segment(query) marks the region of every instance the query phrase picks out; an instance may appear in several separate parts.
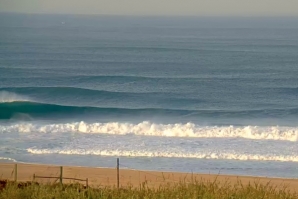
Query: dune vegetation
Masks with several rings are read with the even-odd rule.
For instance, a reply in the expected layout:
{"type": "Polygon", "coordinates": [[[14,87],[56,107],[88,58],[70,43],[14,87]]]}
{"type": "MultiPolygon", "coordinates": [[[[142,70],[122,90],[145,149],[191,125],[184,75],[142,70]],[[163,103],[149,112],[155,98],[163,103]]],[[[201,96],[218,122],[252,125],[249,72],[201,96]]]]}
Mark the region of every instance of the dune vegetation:
{"type": "Polygon", "coordinates": [[[3,181],[1,181],[0,188],[0,199],[78,199],[154,199],[233,199],[297,199],[298,197],[297,193],[290,192],[284,187],[283,189],[279,189],[268,184],[264,185],[264,184],[253,183],[248,185],[243,185],[240,181],[236,184],[213,182],[180,183],[173,185],[164,185],[157,188],[148,188],[144,182],[139,188],[129,186],[125,188],[107,187],[87,188],[79,184],[70,184],[66,185],[54,184],[42,184],[27,182],[29,183],[18,183],[3,181]]]}

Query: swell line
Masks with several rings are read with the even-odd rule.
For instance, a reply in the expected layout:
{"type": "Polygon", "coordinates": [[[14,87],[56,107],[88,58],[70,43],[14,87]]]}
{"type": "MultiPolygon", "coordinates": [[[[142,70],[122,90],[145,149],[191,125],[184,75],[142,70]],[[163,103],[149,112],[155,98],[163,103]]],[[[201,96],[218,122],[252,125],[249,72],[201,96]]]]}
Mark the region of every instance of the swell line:
{"type": "MultiPolygon", "coordinates": [[[[48,95],[56,94],[57,95],[61,94],[65,95],[69,94],[82,95],[92,95],[111,96],[115,96],[136,95],[159,95],[166,94],[163,92],[126,92],[114,91],[100,90],[88,88],[74,87],[64,87],[44,86],[37,87],[35,86],[30,87],[32,86],[28,87],[6,87],[0,88],[4,90],[5,91],[0,91],[0,98],[1,100],[1,95],[8,95],[9,92],[11,96],[12,95],[19,95],[16,93],[26,94],[37,93],[41,95],[44,93],[48,93],[48,95]]],[[[4,100],[1,102],[5,102],[4,100]]],[[[22,101],[24,100],[20,100],[18,101],[22,101]]],[[[172,93],[167,93],[170,94],[172,93]]]]}

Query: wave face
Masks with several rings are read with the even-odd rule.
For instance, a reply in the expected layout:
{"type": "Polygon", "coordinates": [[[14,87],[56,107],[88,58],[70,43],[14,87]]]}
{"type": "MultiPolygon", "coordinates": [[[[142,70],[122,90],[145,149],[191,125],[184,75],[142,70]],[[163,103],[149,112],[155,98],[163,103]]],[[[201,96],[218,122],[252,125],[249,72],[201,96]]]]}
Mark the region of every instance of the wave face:
{"type": "Polygon", "coordinates": [[[15,101],[11,103],[1,103],[0,106],[1,110],[0,117],[2,119],[9,119],[13,117],[14,115],[19,113],[26,114],[30,114],[34,116],[41,116],[49,114],[57,114],[62,113],[67,114],[76,113],[80,113],[84,112],[85,108],[74,107],[68,106],[62,106],[50,104],[46,104],[31,102],[17,101],[15,101]]]}
{"type": "Polygon", "coordinates": [[[267,127],[249,126],[240,127],[230,126],[201,126],[190,123],[183,124],[179,123],[175,124],[157,124],[149,122],[142,122],[137,124],[113,122],[105,123],[96,123],[76,122],[74,123],[40,125],[34,124],[32,123],[16,124],[8,126],[0,126],[0,133],[7,133],[13,132],[24,133],[82,133],[99,134],[122,135],[156,136],[167,137],[178,137],[201,138],[240,138],[262,140],[280,140],[296,142],[298,139],[298,127],[285,127],[271,126],[267,127]]]}
{"type": "Polygon", "coordinates": [[[17,114],[27,114],[33,117],[39,118],[55,116],[62,116],[66,117],[79,116],[83,117],[84,116],[124,116],[128,115],[133,116],[141,115],[145,116],[164,115],[186,115],[191,113],[194,111],[182,110],[178,110],[156,109],[136,109],[114,108],[87,107],[69,106],[58,105],[52,104],[48,104],[32,102],[23,102],[14,101],[12,102],[0,103],[0,107],[1,111],[0,115],[0,119],[8,119],[12,118],[17,114]]]}
{"type": "Polygon", "coordinates": [[[79,116],[82,118],[94,116],[97,117],[103,116],[104,117],[132,117],[139,118],[137,117],[148,118],[157,117],[172,118],[179,118],[182,120],[194,121],[200,118],[212,118],[216,119],[235,118],[239,116],[250,119],[255,117],[260,118],[266,116],[271,118],[292,117],[298,115],[298,109],[295,108],[291,109],[276,109],[232,111],[212,110],[194,110],[151,108],[132,109],[124,108],[93,107],[56,105],[57,104],[37,103],[39,102],[28,101],[24,98],[16,96],[12,95],[15,98],[8,98],[11,102],[0,103],[0,119],[10,119],[19,114],[24,114],[36,119],[40,118],[61,117],[69,118],[79,116]],[[23,100],[19,101],[19,97],[23,100]]]}

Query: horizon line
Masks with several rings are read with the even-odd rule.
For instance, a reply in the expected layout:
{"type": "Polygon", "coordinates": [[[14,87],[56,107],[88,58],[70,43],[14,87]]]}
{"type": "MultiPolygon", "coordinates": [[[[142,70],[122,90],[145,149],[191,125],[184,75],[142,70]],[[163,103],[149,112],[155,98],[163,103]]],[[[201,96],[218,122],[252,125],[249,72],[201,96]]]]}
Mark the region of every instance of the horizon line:
{"type": "Polygon", "coordinates": [[[63,15],[82,16],[93,16],[122,17],[182,17],[189,18],[187,17],[194,18],[200,17],[205,18],[236,18],[234,17],[241,18],[298,18],[298,15],[167,15],[161,15],[157,14],[153,15],[147,14],[142,15],[136,14],[109,14],[91,13],[85,14],[87,13],[50,13],[46,12],[42,13],[36,12],[25,12],[5,11],[0,11],[0,14],[11,14],[30,15],[63,15]]]}

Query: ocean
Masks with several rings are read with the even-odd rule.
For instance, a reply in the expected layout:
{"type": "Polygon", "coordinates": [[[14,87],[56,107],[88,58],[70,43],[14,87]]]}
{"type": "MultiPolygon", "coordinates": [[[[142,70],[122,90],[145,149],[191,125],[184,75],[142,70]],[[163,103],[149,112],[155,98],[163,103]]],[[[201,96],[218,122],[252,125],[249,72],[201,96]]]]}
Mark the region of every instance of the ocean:
{"type": "Polygon", "coordinates": [[[0,17],[0,161],[23,162],[100,167],[116,167],[116,158],[120,158],[121,167],[134,169],[244,175],[294,178],[298,176],[298,18],[169,17],[105,16],[20,14],[2,13],[0,17]]]}

